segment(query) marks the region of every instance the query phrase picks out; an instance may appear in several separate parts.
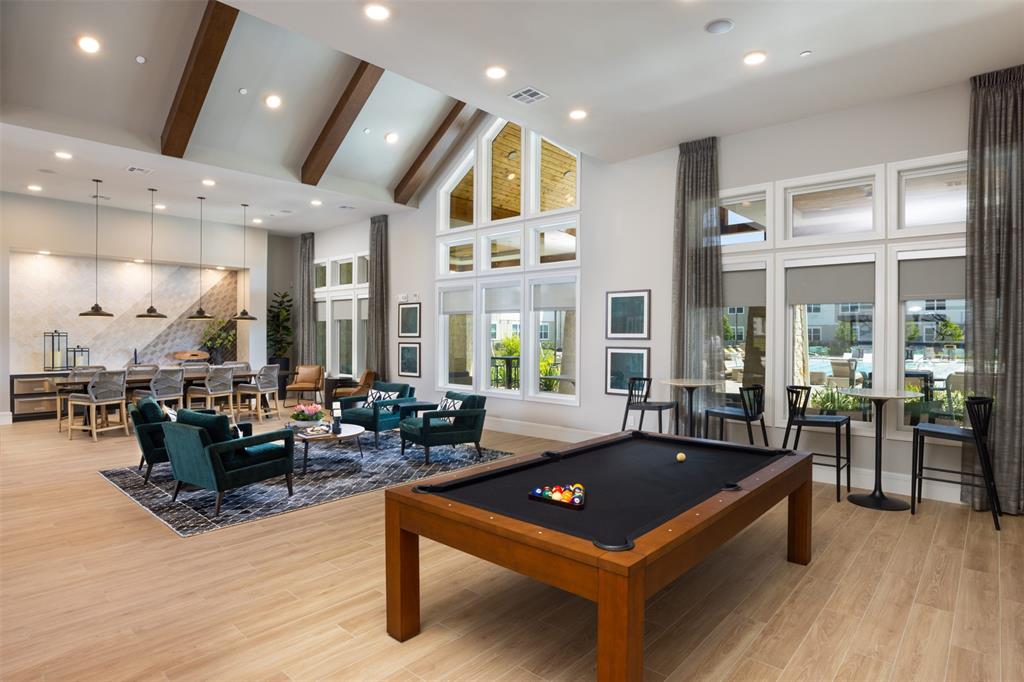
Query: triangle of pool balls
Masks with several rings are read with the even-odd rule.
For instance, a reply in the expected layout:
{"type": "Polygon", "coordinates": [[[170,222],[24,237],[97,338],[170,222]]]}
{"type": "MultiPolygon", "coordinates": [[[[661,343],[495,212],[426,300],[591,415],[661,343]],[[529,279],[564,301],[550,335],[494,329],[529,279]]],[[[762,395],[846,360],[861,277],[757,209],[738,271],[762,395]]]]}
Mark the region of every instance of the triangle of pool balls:
{"type": "Polygon", "coordinates": [[[585,508],[586,494],[584,486],[578,483],[564,483],[534,488],[529,494],[530,499],[555,505],[564,508],[579,510],[585,508]]]}

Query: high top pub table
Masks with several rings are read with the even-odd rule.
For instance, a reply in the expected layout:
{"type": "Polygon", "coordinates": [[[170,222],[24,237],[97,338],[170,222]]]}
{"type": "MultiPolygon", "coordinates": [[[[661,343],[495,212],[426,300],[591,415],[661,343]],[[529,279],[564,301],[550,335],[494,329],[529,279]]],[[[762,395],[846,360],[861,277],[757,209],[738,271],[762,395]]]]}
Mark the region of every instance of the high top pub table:
{"type": "Polygon", "coordinates": [[[868,508],[886,511],[905,511],[910,508],[909,504],[900,500],[887,497],[882,490],[882,451],[884,434],[883,421],[885,403],[890,399],[897,400],[918,398],[923,396],[918,392],[902,390],[888,390],[877,388],[842,388],[837,391],[845,395],[871,400],[874,407],[875,435],[875,479],[874,488],[870,494],[850,494],[847,498],[851,503],[868,508]]]}

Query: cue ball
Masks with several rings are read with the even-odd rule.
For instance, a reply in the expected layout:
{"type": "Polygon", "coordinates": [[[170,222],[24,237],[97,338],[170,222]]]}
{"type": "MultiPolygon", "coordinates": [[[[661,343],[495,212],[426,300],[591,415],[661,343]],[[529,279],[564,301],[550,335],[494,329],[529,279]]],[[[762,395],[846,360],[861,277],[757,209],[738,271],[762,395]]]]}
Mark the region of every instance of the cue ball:
{"type": "Polygon", "coordinates": [[[686,459],[686,454],[682,452],[677,452],[676,457],[677,462],[684,462],[686,459]]]}

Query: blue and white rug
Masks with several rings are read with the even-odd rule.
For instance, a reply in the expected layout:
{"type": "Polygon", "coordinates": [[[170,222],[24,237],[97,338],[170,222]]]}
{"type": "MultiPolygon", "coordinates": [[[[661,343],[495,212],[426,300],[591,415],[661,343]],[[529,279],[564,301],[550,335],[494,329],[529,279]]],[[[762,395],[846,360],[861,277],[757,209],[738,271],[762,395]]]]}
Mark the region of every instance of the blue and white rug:
{"type": "Polygon", "coordinates": [[[302,474],[303,443],[296,441],[295,454],[294,494],[289,498],[284,477],[279,477],[226,492],[219,517],[214,517],[215,492],[185,487],[174,503],[171,499],[175,483],[169,464],[156,465],[147,484],[143,478],[144,472],[134,466],[98,472],[103,477],[181,536],[187,537],[312,506],[505,457],[511,453],[484,448],[482,457],[478,457],[474,445],[438,446],[431,449],[431,463],[425,466],[423,448],[410,445],[402,457],[398,431],[380,433],[380,448],[374,448],[372,432],[362,436],[363,457],[354,441],[310,441],[307,475],[302,474]]]}

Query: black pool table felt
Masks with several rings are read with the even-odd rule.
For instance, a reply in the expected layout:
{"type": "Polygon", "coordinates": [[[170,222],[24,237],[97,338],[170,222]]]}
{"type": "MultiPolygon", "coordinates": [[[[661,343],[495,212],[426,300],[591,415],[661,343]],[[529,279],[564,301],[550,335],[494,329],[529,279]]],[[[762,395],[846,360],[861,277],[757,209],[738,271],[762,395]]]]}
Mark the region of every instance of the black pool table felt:
{"type": "Polygon", "coordinates": [[[619,441],[583,449],[490,471],[436,486],[423,486],[424,491],[554,530],[594,541],[600,548],[621,550],[630,548],[634,539],[717,493],[734,494],[723,490],[726,484],[738,482],[770,464],[790,451],[758,448],[690,439],[679,441],[634,435],[619,441]],[[527,495],[538,486],[551,485],[553,480],[581,484],[586,489],[586,507],[581,510],[566,509],[530,500],[527,495]],[[677,462],[676,454],[681,451],[687,455],[686,462],[677,462]]]}

